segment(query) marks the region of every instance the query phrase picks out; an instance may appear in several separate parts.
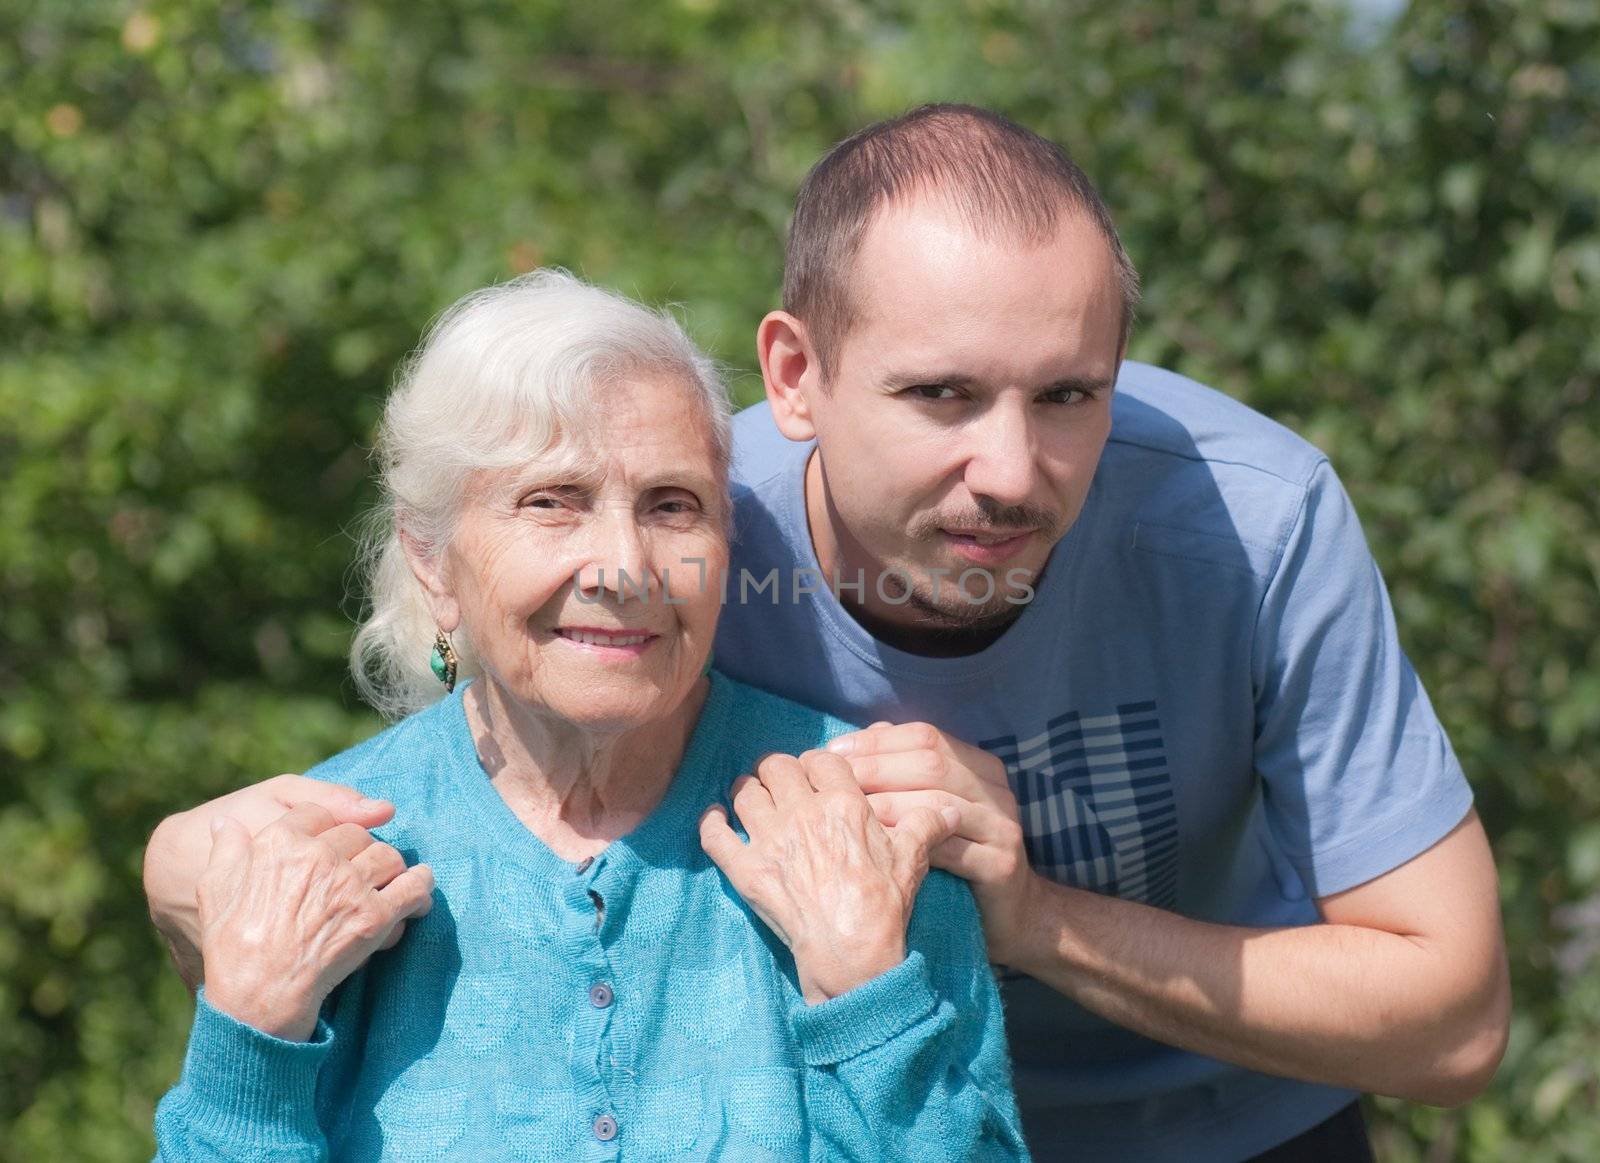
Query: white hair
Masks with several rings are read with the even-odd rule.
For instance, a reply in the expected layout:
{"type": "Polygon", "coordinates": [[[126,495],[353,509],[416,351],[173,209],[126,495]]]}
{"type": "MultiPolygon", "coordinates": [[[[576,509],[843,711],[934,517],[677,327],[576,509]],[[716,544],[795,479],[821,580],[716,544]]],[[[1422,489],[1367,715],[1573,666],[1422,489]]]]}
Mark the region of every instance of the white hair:
{"type": "MultiPolygon", "coordinates": [[[[418,551],[437,557],[449,545],[471,475],[478,470],[511,467],[559,447],[592,464],[595,450],[590,443],[606,390],[623,377],[661,372],[682,382],[700,401],[712,438],[719,478],[725,481],[730,457],[730,404],[719,370],[672,317],[554,269],[544,269],[466,295],[437,318],[399,371],[375,443],[383,498],[365,524],[360,541],[366,607],[350,650],[351,668],[360,694],[386,717],[396,720],[437,700],[444,693],[428,662],[437,629],[423,591],[408,565],[401,532],[418,551]]],[[[478,671],[465,634],[454,644],[462,679],[478,671]]]]}

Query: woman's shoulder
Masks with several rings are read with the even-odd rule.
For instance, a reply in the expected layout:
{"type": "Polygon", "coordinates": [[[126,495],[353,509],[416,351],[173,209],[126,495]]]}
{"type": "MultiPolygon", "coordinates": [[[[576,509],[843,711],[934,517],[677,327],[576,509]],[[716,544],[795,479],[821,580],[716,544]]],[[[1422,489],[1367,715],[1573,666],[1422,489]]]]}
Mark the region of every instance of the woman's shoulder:
{"type": "Polygon", "coordinates": [[[831,739],[858,729],[855,725],[823,711],[728,677],[713,670],[713,681],[720,690],[729,712],[725,730],[731,739],[747,741],[756,755],[777,752],[796,754],[823,746],[831,739]]]}
{"type": "Polygon", "coordinates": [[[307,777],[351,787],[370,798],[385,799],[401,805],[437,785],[440,772],[458,762],[464,726],[458,693],[398,721],[371,737],[319,763],[305,773],[307,777]]]}

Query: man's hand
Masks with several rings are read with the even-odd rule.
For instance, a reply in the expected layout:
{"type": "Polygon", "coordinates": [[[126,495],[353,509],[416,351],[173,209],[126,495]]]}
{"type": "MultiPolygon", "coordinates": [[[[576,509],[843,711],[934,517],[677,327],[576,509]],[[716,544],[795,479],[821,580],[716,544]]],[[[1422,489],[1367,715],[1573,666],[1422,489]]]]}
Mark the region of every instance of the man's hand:
{"type": "Polygon", "coordinates": [[[192,991],[203,981],[196,887],[212,853],[212,822],[224,816],[234,819],[253,837],[299,804],[315,804],[326,810],[337,823],[352,823],[364,828],[377,827],[392,818],[395,807],[386,801],[366,799],[350,788],[285,773],[166,818],[153,833],[144,856],[144,884],[153,923],[165,939],[180,974],[192,991]]]}
{"type": "Polygon", "coordinates": [[[927,723],[892,724],[881,722],[829,742],[828,750],[847,759],[856,779],[881,823],[891,828],[912,813],[929,808],[954,807],[960,815],[955,833],[930,853],[930,864],[969,880],[979,905],[992,961],[1013,965],[1015,951],[1021,947],[1022,929],[1035,915],[1029,903],[1040,882],[1028,862],[1016,801],[999,758],[954,738],[927,723]]]}
{"type": "Polygon", "coordinates": [[[806,1002],[816,1004],[865,984],[905,961],[907,928],[918,890],[927,872],[929,848],[949,836],[955,816],[936,807],[911,810],[897,829],[882,827],[842,759],[820,751],[809,751],[798,757],[774,754],[760,761],[754,774],[734,783],[733,807],[749,838],[748,845],[733,831],[721,806],[714,806],[701,818],[701,845],[747,903],[792,952],[806,1002]]]}

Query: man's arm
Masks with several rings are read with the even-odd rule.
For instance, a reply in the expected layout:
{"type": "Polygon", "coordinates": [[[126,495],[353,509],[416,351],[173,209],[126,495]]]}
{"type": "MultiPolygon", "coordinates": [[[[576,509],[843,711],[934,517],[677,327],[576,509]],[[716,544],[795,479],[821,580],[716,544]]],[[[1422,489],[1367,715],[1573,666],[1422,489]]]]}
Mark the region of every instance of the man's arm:
{"type": "Polygon", "coordinates": [[[1166,1043],[1268,1073],[1447,1106],[1469,1101],[1489,1083],[1504,1050],[1509,1021],[1509,985],[1492,855],[1475,811],[1430,849],[1389,873],[1317,901],[1325,924],[1267,930],[1205,923],[1155,908],[1050,882],[1028,867],[1014,801],[999,760],[921,724],[883,725],[837,740],[885,823],[916,807],[950,803],[963,813],[957,835],[931,854],[931,863],[970,880],[980,904],[992,958],[1048,984],[1104,1018],[1166,1043]]]}
{"type": "Polygon", "coordinates": [[[386,801],[365,799],[353,789],[289,774],[274,777],[165,818],[152,835],[144,854],[143,879],[152,921],[165,940],[178,971],[192,992],[203,982],[203,964],[199,951],[200,931],[195,889],[212,851],[211,821],[225,815],[239,821],[253,836],[299,803],[317,804],[332,814],[336,823],[354,823],[366,828],[378,827],[393,817],[394,806],[386,801]]]}

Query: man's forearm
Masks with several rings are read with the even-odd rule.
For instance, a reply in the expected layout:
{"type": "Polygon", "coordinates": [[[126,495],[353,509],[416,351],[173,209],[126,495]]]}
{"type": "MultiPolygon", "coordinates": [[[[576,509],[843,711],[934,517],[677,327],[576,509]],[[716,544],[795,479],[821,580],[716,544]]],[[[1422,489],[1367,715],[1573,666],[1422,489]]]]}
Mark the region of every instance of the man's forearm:
{"type": "Polygon", "coordinates": [[[1448,964],[1440,946],[1425,939],[1346,924],[1318,924],[1299,928],[1257,929],[1200,922],[1134,902],[1044,882],[1034,901],[1037,908],[1013,965],[1107,1019],[1157,1040],[1268,1073],[1443,1105],[1462,1103],[1480,1090],[1499,1060],[1495,1020],[1485,1020],[1499,1004],[1495,989],[1474,966],[1448,964]]]}

